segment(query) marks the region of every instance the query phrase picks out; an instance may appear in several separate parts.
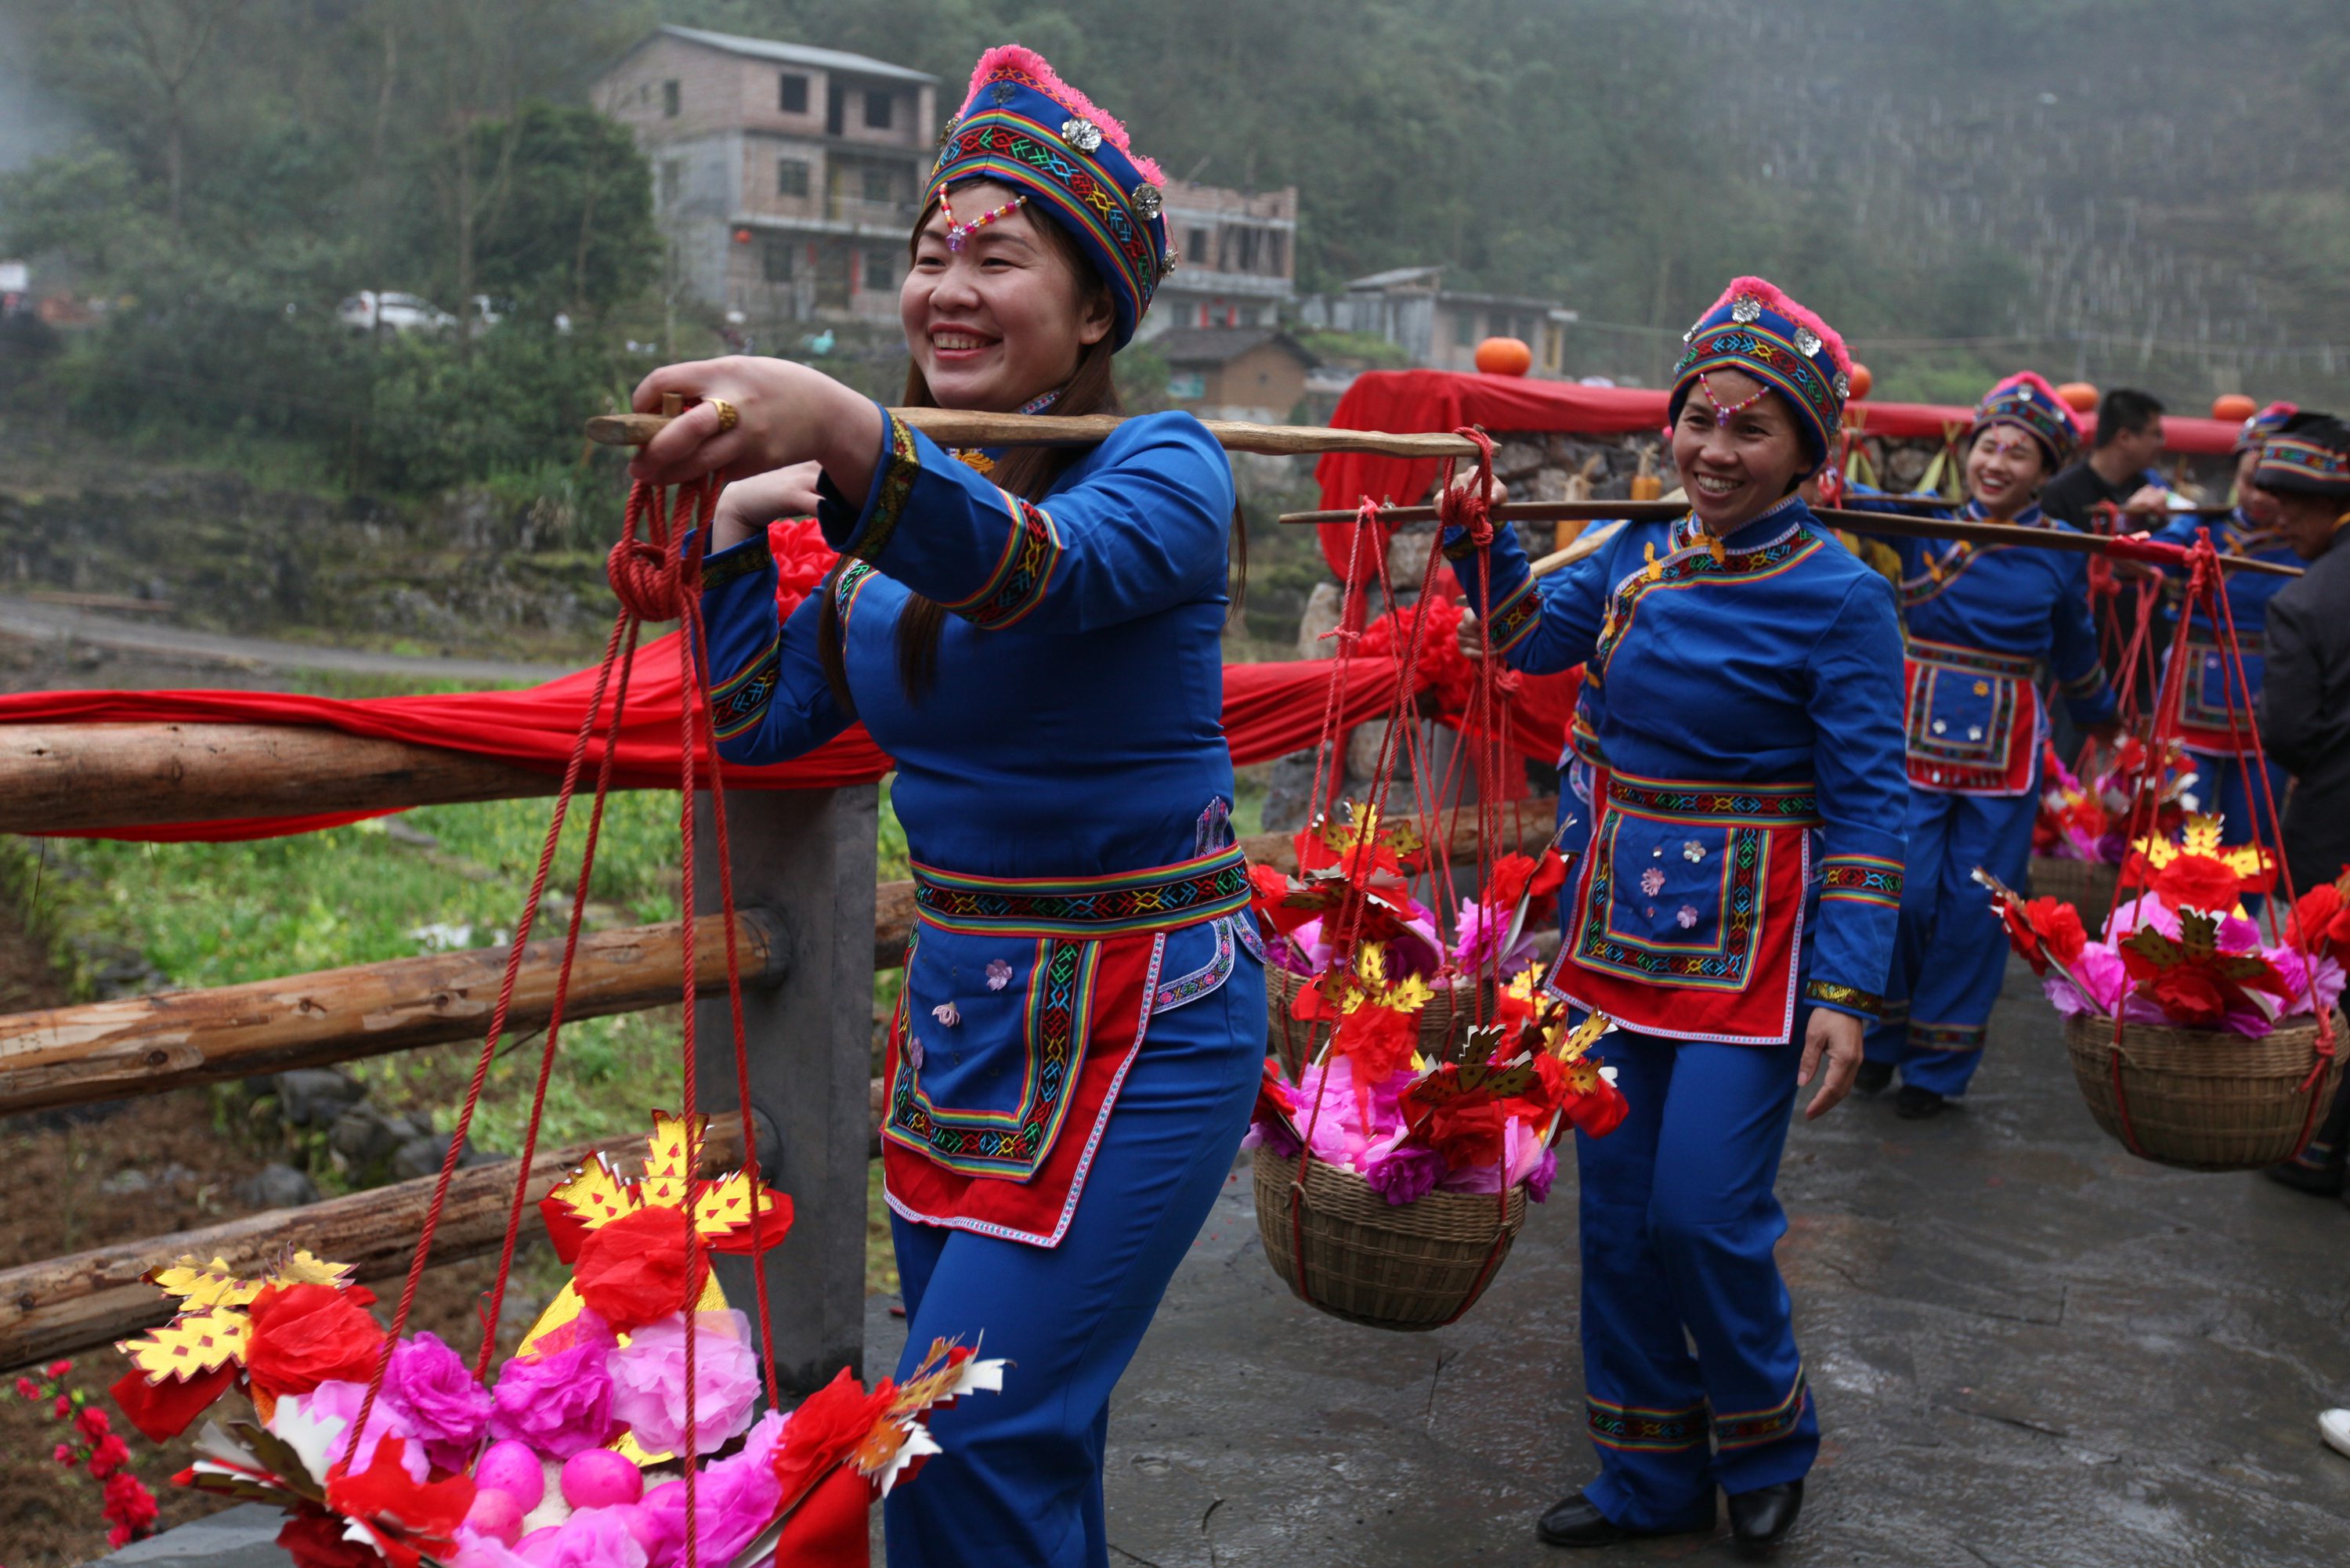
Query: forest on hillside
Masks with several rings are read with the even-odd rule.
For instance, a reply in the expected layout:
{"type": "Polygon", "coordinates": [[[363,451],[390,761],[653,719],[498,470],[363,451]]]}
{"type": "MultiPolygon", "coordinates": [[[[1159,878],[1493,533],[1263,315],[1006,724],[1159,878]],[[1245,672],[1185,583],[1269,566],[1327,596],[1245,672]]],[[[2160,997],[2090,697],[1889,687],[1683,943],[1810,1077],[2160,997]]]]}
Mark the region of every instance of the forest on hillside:
{"type": "Polygon", "coordinates": [[[644,160],[586,99],[593,75],[660,20],[864,51],[939,74],[949,103],[981,47],[1011,37],[1035,46],[1128,121],[1170,172],[1223,184],[1301,188],[1300,287],[1314,290],[1386,266],[1443,263],[1454,286],[1547,295],[1580,311],[1571,369],[1653,382],[1676,351],[1680,329],[1735,272],[1771,275],[1840,324],[1876,369],[1880,396],[1960,400],[2015,367],[2147,386],[2186,410],[2225,390],[2350,401],[2350,192],[2335,152],[2350,117],[2350,47],[2333,0],[0,0],[0,254],[28,257],[109,308],[99,330],[0,339],[0,397],[159,451],[224,450],[306,468],[325,482],[407,493],[501,474],[525,487],[560,467],[579,414],[608,403],[660,356],[711,352],[712,319],[666,293],[644,160]],[[498,331],[353,344],[334,305],[360,287],[503,302],[498,331]]]}

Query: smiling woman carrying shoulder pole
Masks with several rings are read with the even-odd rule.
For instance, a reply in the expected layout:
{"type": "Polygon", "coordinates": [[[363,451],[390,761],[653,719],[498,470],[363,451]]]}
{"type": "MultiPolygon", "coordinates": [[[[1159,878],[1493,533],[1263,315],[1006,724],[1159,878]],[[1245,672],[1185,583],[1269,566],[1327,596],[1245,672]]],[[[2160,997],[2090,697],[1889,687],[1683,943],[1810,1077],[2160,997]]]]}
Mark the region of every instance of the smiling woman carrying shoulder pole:
{"type": "Polygon", "coordinates": [[[1793,1527],[1820,1431],[1773,1251],[1786,1224],[1773,1189],[1798,1085],[1819,1082],[1806,1114],[1821,1116],[1846,1093],[1886,972],[1902,876],[1899,643],[1891,587],[1812,517],[1796,487],[1825,461],[1848,387],[1849,360],[1833,330],[1762,279],[1739,278],[1689,334],[1669,403],[1671,452],[1693,511],[1677,521],[1627,522],[1601,551],[1535,584],[1511,527],[1496,527],[1488,551],[1452,530],[1446,549],[1471,607],[1482,606],[1496,650],[1523,670],[1586,670],[1568,758],[1595,821],[1571,896],[1549,993],[1621,1025],[1607,1047],[1630,1114],[1607,1139],[1578,1137],[1586,1417],[1601,1474],[1542,1518],[1541,1538],[1566,1547],[1712,1528],[1721,1488],[1740,1542],[1767,1550],[1793,1527]]]}
{"type": "MultiPolygon", "coordinates": [[[[2046,662],[2078,726],[2110,737],[2116,713],[2086,598],[2086,557],[2046,549],[1887,537],[1902,562],[1901,597],[1908,649],[1905,745],[1910,794],[1907,827],[1909,867],[1885,1018],[1869,1032],[1861,1087],[1873,1094],[1901,1075],[1896,1114],[1913,1120],[1933,1116],[1965,1089],[1981,1061],[1990,1016],[2006,970],[2008,941],[1972,872],[1979,867],[2018,887],[2027,873],[2046,725],[2035,670],[2046,662]]],[[[2067,407],[2043,379],[2027,371],[1998,382],[1979,404],[1963,468],[1970,497],[1960,517],[2071,531],[2038,506],[2039,490],[2077,445],[2079,431],[2067,407]]]]}
{"type": "MultiPolygon", "coordinates": [[[[704,578],[718,730],[728,758],[759,763],[808,752],[859,719],[898,763],[893,799],[914,861],[918,920],[887,1052],[884,1173],[913,1355],[943,1334],[1009,1359],[1003,1393],[933,1417],[945,1453],[884,1506],[892,1568],[968,1563],[1097,1568],[1108,1560],[1100,1477],[1108,1397],[1230,1171],[1261,1074],[1266,1005],[1243,861],[1228,825],[1234,780],[1220,720],[1232,474],[1213,437],[1186,413],[1129,419],[1097,447],[947,452],[867,399],[802,365],[730,358],[660,370],[638,390],[639,410],[673,390],[702,399],[645,448],[638,475],[663,483],[729,473],[704,578]],[[778,626],[767,521],[813,512],[842,560],[823,586],[778,626]]],[[[1146,310],[1170,260],[1156,166],[1130,152],[1126,131],[1025,48],[990,50],[944,137],[915,234],[900,307],[913,364],[906,402],[1012,413],[1115,411],[1110,363],[1146,310]]]]}

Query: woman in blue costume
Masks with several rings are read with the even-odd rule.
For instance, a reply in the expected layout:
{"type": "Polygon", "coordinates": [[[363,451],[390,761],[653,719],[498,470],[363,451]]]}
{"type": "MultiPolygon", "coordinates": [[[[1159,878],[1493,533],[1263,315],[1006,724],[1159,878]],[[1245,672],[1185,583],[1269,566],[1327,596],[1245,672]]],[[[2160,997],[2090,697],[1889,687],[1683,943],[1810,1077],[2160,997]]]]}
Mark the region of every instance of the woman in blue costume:
{"type": "Polygon", "coordinates": [[[1618,1021],[1607,1050],[1630,1115],[1607,1139],[1579,1138],[1586,1413],[1601,1474],[1539,1521],[1543,1540],[1567,1547],[1713,1528],[1719,1487],[1741,1543],[1767,1550],[1794,1525],[1820,1430],[1773,1251],[1786,1225],[1773,1189],[1798,1085],[1820,1079],[1806,1113],[1820,1116],[1846,1093],[1884,984],[1903,878],[1899,639],[1891,585],[1835,541],[1795,492],[1826,458],[1847,390],[1848,358],[1831,329],[1762,280],[1741,277],[1689,334],[1671,398],[1671,448],[1693,514],[1625,524],[1600,551],[1538,585],[1508,526],[1481,553],[1458,529],[1447,542],[1455,574],[1513,668],[1549,672],[1584,664],[1586,696],[1571,745],[1596,814],[1564,916],[1554,994],[1618,1021]]]}
{"type": "MultiPolygon", "coordinates": [[[[1002,1395],[960,1404],[931,1422],[945,1453],[885,1505],[893,1568],[972,1563],[1098,1567],[1107,1560],[1100,1477],[1109,1396],[1231,1169],[1262,1072],[1265,1000],[1242,856],[1226,824],[1234,781],[1220,719],[1232,475],[1217,441],[1189,414],[1138,417],[1095,448],[945,452],[868,400],[802,365],[739,358],[671,367],[642,383],[639,409],[674,390],[701,400],[645,449],[635,472],[660,483],[716,471],[745,482],[728,488],[703,575],[722,752],[758,763],[806,753],[859,720],[898,763],[894,797],[914,865],[919,919],[888,1054],[884,1172],[913,1357],[937,1335],[958,1335],[1012,1363],[1002,1395]],[[810,511],[843,557],[831,577],[778,626],[765,520],[810,511]]],[[[990,50],[944,136],[913,241],[900,308],[913,362],[906,402],[1003,412],[1114,412],[1111,356],[1130,338],[1170,262],[1156,166],[1131,152],[1126,132],[1028,49],[990,50]]]]}
{"type": "MultiPolygon", "coordinates": [[[[2262,803],[2253,756],[2254,729],[2250,707],[2220,652],[2217,633],[2206,613],[2191,613],[2177,657],[2183,658],[2176,718],[2203,808],[2220,813],[2226,843],[2278,843],[2275,825],[2262,803]]],[[[2153,537],[2184,546],[2207,535],[2219,551],[2294,566],[2300,560],[2277,526],[2277,503],[2254,482],[2263,441],[2302,422],[2295,404],[2270,404],[2246,421],[2235,446],[2235,500],[2232,513],[2215,523],[2190,514],[2174,521],[2153,537]]],[[[2250,695],[2256,701],[2262,683],[2267,605],[2288,577],[2261,573],[2229,572],[2223,581],[2250,695]]],[[[2288,780],[2284,768],[2269,760],[2266,796],[2281,808],[2288,780]]],[[[2169,572],[2170,614],[2175,620],[2184,575],[2169,572]]]]}
{"type": "MultiPolygon", "coordinates": [[[[1903,563],[1901,598],[1908,654],[1904,728],[1910,792],[1907,826],[1909,870],[1885,1016],[1869,1033],[1860,1087],[1874,1094],[1901,1075],[1896,1114],[1911,1120],[1933,1116],[1964,1090],[1980,1063],[1989,1018],[2004,974],[2009,943],[1972,872],[1981,867],[2012,886],[2023,885],[2040,790],[2040,754],[2046,730],[2036,671],[2046,663],[2076,725],[2110,736],[2116,706],[2099,655],[2086,596],[2086,556],[2022,546],[1891,537],[1903,563]]],[[[2071,412],[2043,379],[2026,372],[1999,382],[1978,406],[1964,465],[1970,496],[1960,518],[2057,530],[2070,526],[2043,515],[2035,500],[2042,483],[2065,462],[2080,438],[2071,412]]]]}

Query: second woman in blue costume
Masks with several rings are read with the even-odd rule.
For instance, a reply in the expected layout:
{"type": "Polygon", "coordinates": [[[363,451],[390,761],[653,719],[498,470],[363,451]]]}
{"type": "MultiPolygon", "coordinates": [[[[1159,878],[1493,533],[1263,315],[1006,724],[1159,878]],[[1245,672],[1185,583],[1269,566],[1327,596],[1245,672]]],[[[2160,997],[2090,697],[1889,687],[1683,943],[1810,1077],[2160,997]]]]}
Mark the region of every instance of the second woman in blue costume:
{"type": "MultiPolygon", "coordinates": [[[[2085,556],[2050,550],[1895,537],[1887,540],[1903,560],[1902,606],[1908,649],[1905,741],[1910,794],[1907,826],[1909,867],[1886,1017],[1869,1033],[1863,1088],[1880,1089],[1900,1072],[1897,1113],[1913,1119],[1934,1115],[1966,1087],[1981,1061],[1989,1018],[2005,972],[2008,941],[1973,871],[1981,867],[2015,888],[2024,883],[2040,789],[2040,752],[2046,727],[2036,675],[2044,663],[2082,728],[2110,732],[2115,710],[2087,603],[2085,556]]],[[[1999,382],[1978,406],[1964,465],[1970,497],[1961,518],[2057,529],[2069,526],[2043,514],[2035,500],[2042,483],[2064,462],[2080,438],[2071,412],[2043,379],[2027,372],[1999,382]]]]}
{"type": "Polygon", "coordinates": [[[1585,664],[1585,694],[1572,742],[1596,815],[1565,917],[1555,993],[1622,1025],[1606,1046],[1630,1114],[1607,1139],[1578,1138],[1586,1417],[1600,1475],[1544,1516],[1538,1533],[1565,1547],[1712,1527],[1721,1489],[1741,1542],[1767,1548],[1793,1526],[1820,1429],[1773,1251],[1786,1225],[1773,1189],[1798,1085],[1820,1077],[1811,1116],[1841,1099],[1860,1061],[1862,1030],[1884,987],[1903,877],[1900,649],[1891,586],[1836,542],[1794,492],[1825,460],[1847,390],[1848,358],[1833,331],[1764,281],[1742,277],[1691,330],[1671,397],[1671,447],[1693,514],[1675,521],[1626,524],[1599,552],[1538,584],[1507,526],[1479,554],[1458,534],[1447,545],[1471,607],[1482,607],[1494,645],[1516,668],[1544,672],[1585,664]]]}
{"type": "MultiPolygon", "coordinates": [[[[1221,724],[1221,655],[1233,483],[1224,453],[1195,419],[1176,412],[1130,420],[1096,449],[949,453],[877,405],[805,366],[723,359],[658,371],[638,391],[639,409],[671,389],[703,399],[645,450],[639,476],[667,483],[709,472],[766,476],[730,487],[705,571],[710,661],[726,755],[760,762],[806,753],[859,719],[898,763],[894,799],[915,865],[919,917],[889,1053],[884,1170],[913,1355],[939,1334],[976,1338],[1010,1364],[1002,1395],[959,1404],[931,1422],[946,1452],[885,1505],[892,1568],[972,1563],[1098,1568],[1107,1557],[1100,1476],[1108,1397],[1231,1168],[1262,1071],[1265,1002],[1242,857],[1225,824],[1234,783],[1221,724]],[[828,581],[778,626],[765,520],[811,511],[843,560],[828,581]]],[[[984,56],[941,143],[900,301],[913,366],[907,402],[1006,412],[1115,410],[1110,356],[1130,337],[1170,261],[1156,167],[1130,151],[1126,132],[1030,51],[1006,47],[984,56]]]]}

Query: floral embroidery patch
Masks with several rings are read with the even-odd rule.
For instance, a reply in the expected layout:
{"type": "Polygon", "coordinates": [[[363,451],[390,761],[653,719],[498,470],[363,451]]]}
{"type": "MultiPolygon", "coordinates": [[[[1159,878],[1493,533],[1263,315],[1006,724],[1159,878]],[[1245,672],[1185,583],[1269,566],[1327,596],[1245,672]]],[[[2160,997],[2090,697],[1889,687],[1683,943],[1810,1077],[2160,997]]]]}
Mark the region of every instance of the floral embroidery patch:
{"type": "Polygon", "coordinates": [[[1666,878],[1661,869],[1653,867],[1644,870],[1639,879],[1642,892],[1652,898],[1662,891],[1666,878]]]}
{"type": "Polygon", "coordinates": [[[951,1000],[938,1005],[931,1010],[932,1016],[943,1026],[951,1028],[960,1024],[962,1021],[959,1010],[954,1002],[951,1000]]]}
{"type": "Polygon", "coordinates": [[[1009,984],[1013,972],[1012,967],[1007,961],[997,959],[990,961],[986,969],[987,988],[992,992],[1000,992],[1009,984]]]}
{"type": "Polygon", "coordinates": [[[1683,929],[1693,929],[1700,918],[1700,912],[1694,905],[1683,904],[1676,912],[1676,923],[1683,929]]]}
{"type": "Polygon", "coordinates": [[[1681,853],[1684,859],[1693,864],[1701,862],[1705,857],[1706,851],[1704,846],[1696,839],[1684,840],[1681,848],[1681,853]]]}

